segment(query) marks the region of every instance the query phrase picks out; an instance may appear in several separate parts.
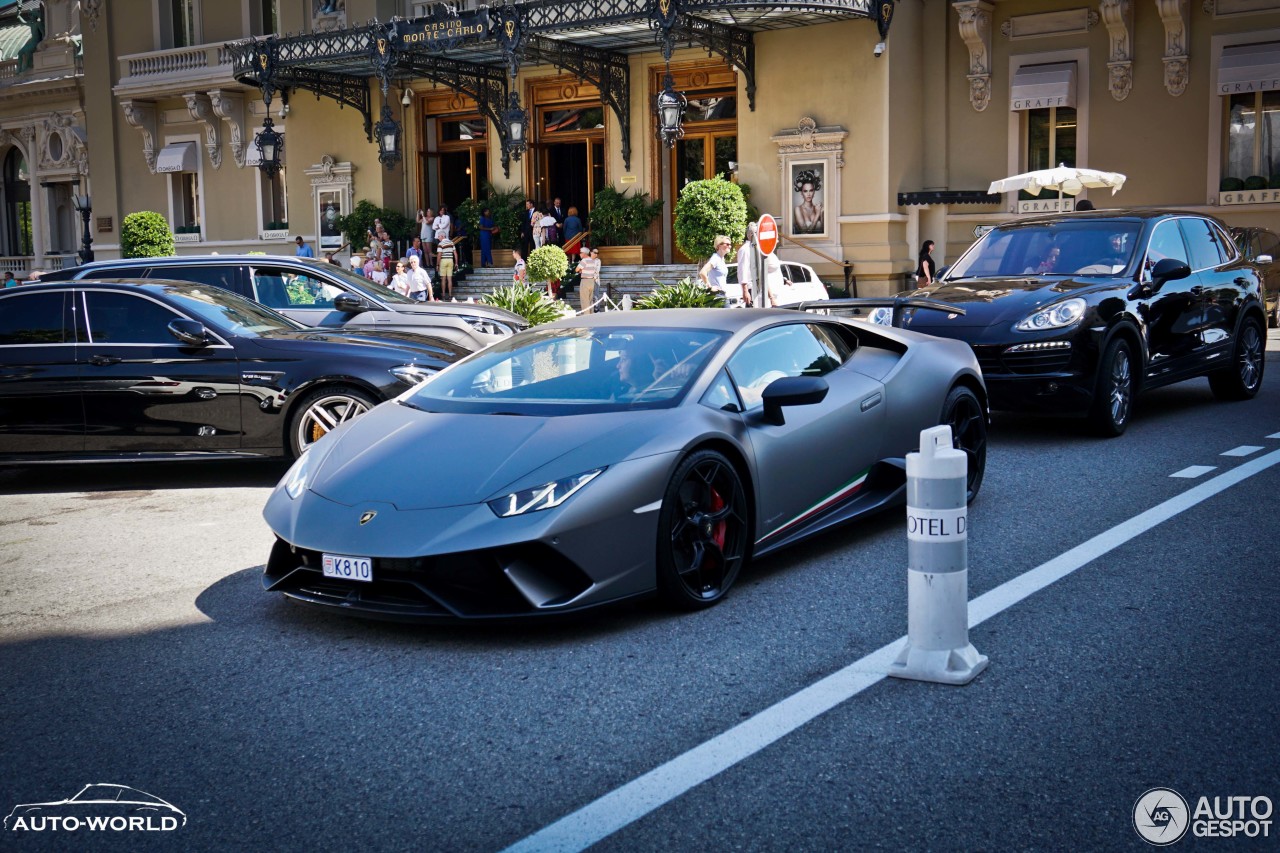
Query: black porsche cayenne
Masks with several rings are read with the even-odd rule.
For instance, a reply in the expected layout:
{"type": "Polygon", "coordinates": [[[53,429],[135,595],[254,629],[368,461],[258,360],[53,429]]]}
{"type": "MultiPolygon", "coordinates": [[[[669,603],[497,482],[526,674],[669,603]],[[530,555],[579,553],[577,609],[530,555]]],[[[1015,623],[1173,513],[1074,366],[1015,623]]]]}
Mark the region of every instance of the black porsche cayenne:
{"type": "MultiPolygon", "coordinates": [[[[1139,392],[1206,374],[1216,397],[1235,400],[1252,398],[1261,386],[1264,366],[1266,318],[1258,269],[1242,257],[1225,227],[1215,219],[1194,213],[1143,211],[1086,211],[1005,223],[982,236],[934,285],[908,293],[964,307],[964,314],[905,309],[902,325],[915,331],[967,341],[975,351],[989,389],[992,408],[1085,417],[1104,435],[1119,435],[1127,428],[1139,392]]],[[[882,308],[874,319],[885,322],[890,314],[882,308]]]]}
{"type": "Polygon", "coordinates": [[[469,350],[448,341],[412,333],[381,331],[375,335],[306,328],[262,306],[216,287],[153,280],[143,284],[81,281],[19,287],[0,291],[0,462],[248,456],[296,456],[319,437],[467,355],[469,350]]]}

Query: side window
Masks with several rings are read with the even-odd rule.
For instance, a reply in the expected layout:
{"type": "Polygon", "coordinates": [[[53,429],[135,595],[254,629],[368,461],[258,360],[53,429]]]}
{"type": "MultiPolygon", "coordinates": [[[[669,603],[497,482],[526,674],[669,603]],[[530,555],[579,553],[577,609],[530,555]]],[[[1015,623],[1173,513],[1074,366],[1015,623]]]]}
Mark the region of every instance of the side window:
{"type": "Polygon", "coordinates": [[[1150,238],[1144,269],[1148,271],[1154,267],[1157,262],[1165,258],[1174,258],[1185,263],[1190,263],[1180,230],[1176,220],[1166,220],[1157,224],[1150,238]]]}
{"type": "Polygon", "coordinates": [[[742,408],[732,382],[725,371],[721,370],[717,375],[701,400],[701,404],[713,409],[734,412],[741,412],[742,408]]]}
{"type": "Polygon", "coordinates": [[[1219,246],[1220,238],[1215,230],[1207,220],[1188,218],[1179,221],[1187,242],[1190,254],[1190,265],[1193,270],[1204,270],[1213,268],[1223,263],[1224,253],[1219,246]]]}
{"type": "Polygon", "coordinates": [[[34,294],[14,294],[0,300],[0,345],[51,344],[72,342],[65,324],[64,292],[43,292],[34,294]]]}
{"type": "Polygon", "coordinates": [[[167,331],[168,324],[181,316],[164,306],[147,298],[124,293],[101,291],[86,291],[89,332],[93,343],[177,345],[178,341],[167,331]]]}
{"type": "Polygon", "coordinates": [[[761,406],[764,389],[776,379],[791,376],[811,375],[820,376],[838,367],[841,362],[833,356],[815,334],[814,328],[807,324],[795,323],[764,330],[745,342],[729,361],[727,367],[738,391],[749,410],[761,406]]]}
{"type": "Polygon", "coordinates": [[[1269,231],[1262,231],[1257,233],[1255,238],[1257,250],[1257,254],[1264,254],[1269,255],[1275,260],[1280,261],[1280,237],[1269,231]]]}
{"type": "Polygon", "coordinates": [[[95,271],[83,276],[77,277],[92,278],[123,279],[132,279],[137,280],[146,278],[147,266],[126,266],[122,267],[111,267],[99,272],[95,271]]]}
{"type": "Polygon", "coordinates": [[[854,348],[836,328],[820,324],[815,324],[811,327],[815,337],[826,353],[830,360],[824,374],[848,361],[853,354],[854,348]]]}
{"type": "Polygon", "coordinates": [[[807,271],[804,267],[797,265],[789,264],[785,266],[785,275],[788,280],[794,283],[809,282],[807,271]]]}
{"type": "Polygon", "coordinates": [[[254,270],[253,279],[254,297],[259,303],[275,309],[300,308],[332,309],[335,298],[345,291],[337,286],[321,279],[307,274],[298,274],[282,269],[260,268],[254,270]]]}
{"type": "Polygon", "coordinates": [[[191,283],[215,286],[233,292],[238,292],[235,284],[237,267],[233,265],[194,265],[190,266],[164,266],[152,267],[149,278],[168,278],[191,283]]]}

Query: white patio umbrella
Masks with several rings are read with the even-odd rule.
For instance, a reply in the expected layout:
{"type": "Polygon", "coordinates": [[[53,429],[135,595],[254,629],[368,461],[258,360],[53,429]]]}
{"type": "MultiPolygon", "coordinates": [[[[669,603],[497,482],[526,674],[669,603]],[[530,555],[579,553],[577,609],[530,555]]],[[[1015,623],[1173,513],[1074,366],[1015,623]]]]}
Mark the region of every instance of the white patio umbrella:
{"type": "Polygon", "coordinates": [[[997,193],[1024,190],[1034,196],[1044,189],[1057,190],[1060,200],[1063,194],[1075,196],[1085,188],[1111,188],[1113,194],[1121,188],[1126,180],[1125,174],[1083,168],[1069,167],[1061,164],[1055,168],[1039,170],[1008,177],[991,183],[988,193],[997,193]]]}

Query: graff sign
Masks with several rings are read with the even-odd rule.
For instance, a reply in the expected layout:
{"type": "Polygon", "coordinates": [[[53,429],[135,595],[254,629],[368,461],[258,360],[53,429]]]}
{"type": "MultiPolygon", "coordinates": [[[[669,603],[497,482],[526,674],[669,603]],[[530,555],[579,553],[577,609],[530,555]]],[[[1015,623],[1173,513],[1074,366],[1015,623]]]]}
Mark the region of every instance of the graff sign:
{"type": "Polygon", "coordinates": [[[489,29],[489,16],[486,9],[468,14],[431,19],[421,19],[399,23],[392,40],[396,50],[404,50],[416,47],[446,47],[464,40],[478,40],[486,37],[489,29]]]}

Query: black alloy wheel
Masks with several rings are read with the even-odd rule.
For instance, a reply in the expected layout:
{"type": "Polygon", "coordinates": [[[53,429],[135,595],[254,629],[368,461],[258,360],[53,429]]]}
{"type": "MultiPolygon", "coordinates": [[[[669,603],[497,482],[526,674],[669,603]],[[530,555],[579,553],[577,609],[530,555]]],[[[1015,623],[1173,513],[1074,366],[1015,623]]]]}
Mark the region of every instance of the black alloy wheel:
{"type": "Polygon", "coordinates": [[[747,498],[740,478],[731,462],[718,451],[701,450],[685,458],[676,469],[665,493],[659,517],[657,549],[657,577],[659,592],[668,603],[680,609],[695,610],[715,604],[725,596],[739,574],[748,554],[750,529],[747,498]]]}
{"type": "Polygon", "coordinates": [[[1224,368],[1209,375],[1211,390],[1218,399],[1236,401],[1254,398],[1261,386],[1265,364],[1265,334],[1256,317],[1250,316],[1243,321],[1234,343],[1230,363],[1224,368]]]}
{"type": "Polygon", "coordinates": [[[348,386],[331,386],[314,390],[297,404],[287,432],[288,448],[294,457],[299,456],[312,444],[337,427],[365,413],[381,402],[366,391],[348,386]]]}
{"type": "Polygon", "coordinates": [[[1117,337],[1109,343],[1099,364],[1097,385],[1089,419],[1091,425],[1101,436],[1114,437],[1123,434],[1130,420],[1135,396],[1134,371],[1129,343],[1124,339],[1117,337]]]}
{"type": "Polygon", "coordinates": [[[941,423],[951,427],[953,446],[965,452],[968,458],[966,500],[969,504],[976,498],[984,477],[987,451],[987,420],[979,399],[971,389],[963,386],[955,386],[949,393],[944,403],[941,423]]]}

